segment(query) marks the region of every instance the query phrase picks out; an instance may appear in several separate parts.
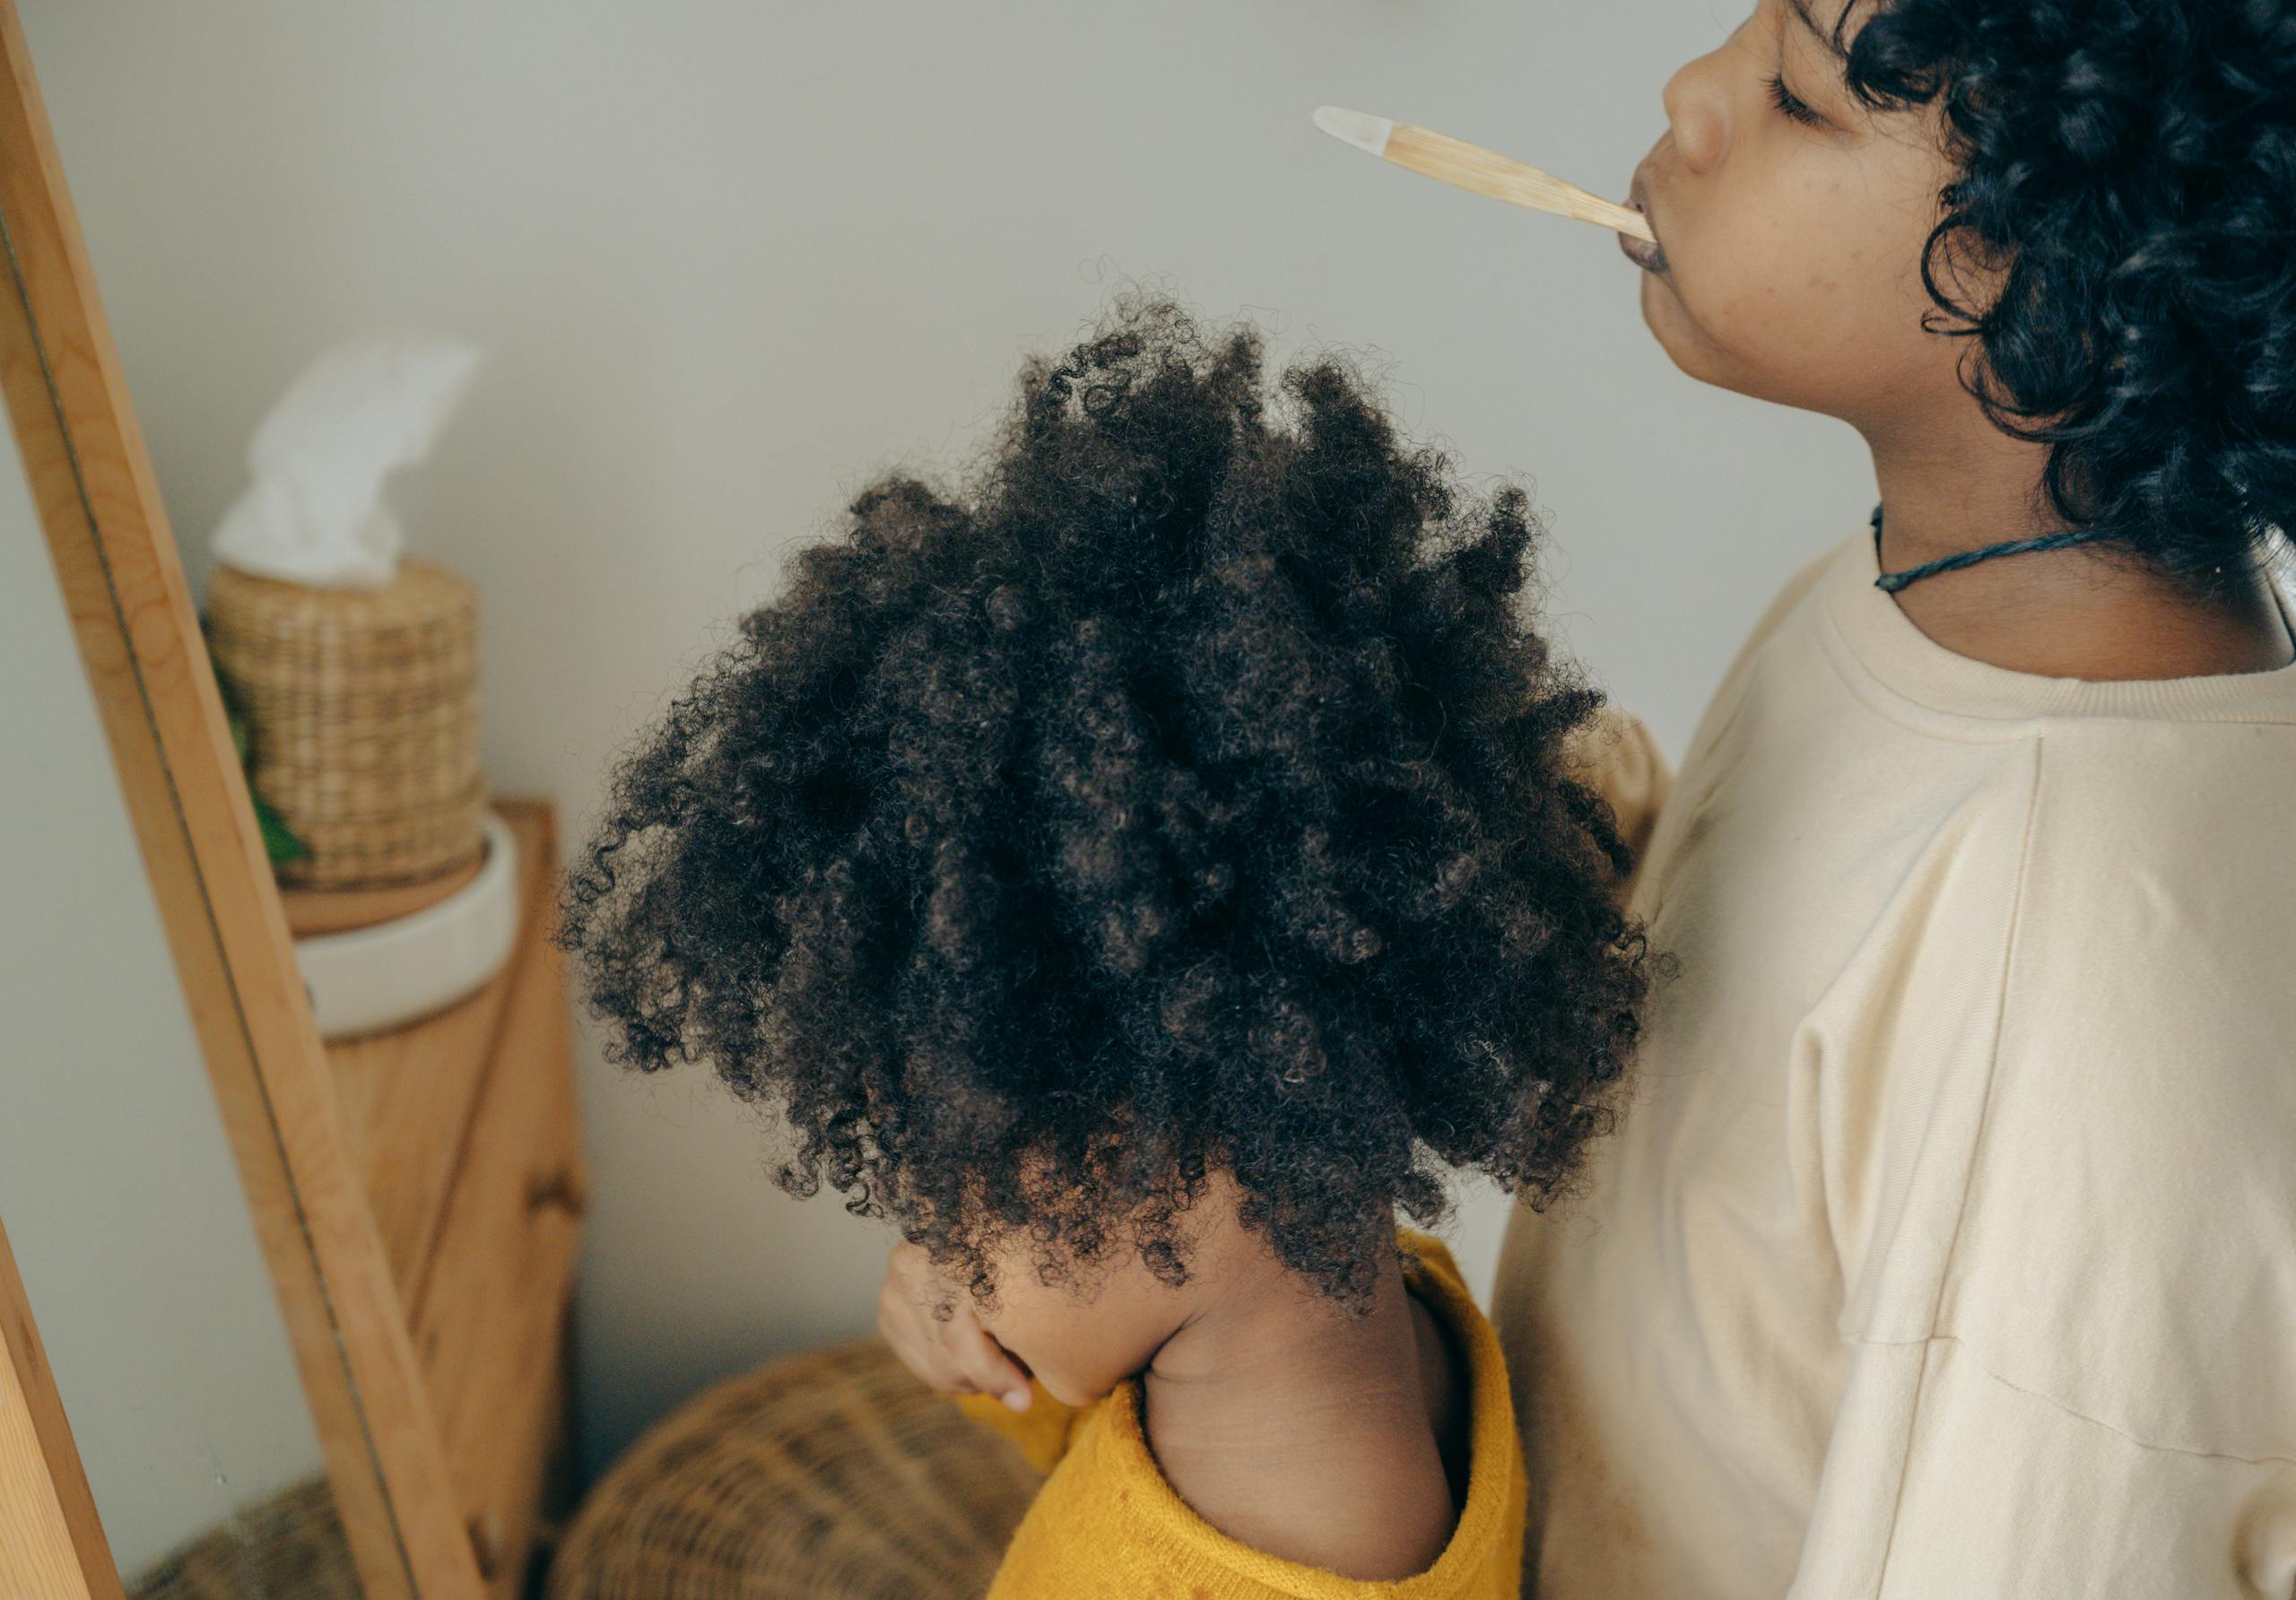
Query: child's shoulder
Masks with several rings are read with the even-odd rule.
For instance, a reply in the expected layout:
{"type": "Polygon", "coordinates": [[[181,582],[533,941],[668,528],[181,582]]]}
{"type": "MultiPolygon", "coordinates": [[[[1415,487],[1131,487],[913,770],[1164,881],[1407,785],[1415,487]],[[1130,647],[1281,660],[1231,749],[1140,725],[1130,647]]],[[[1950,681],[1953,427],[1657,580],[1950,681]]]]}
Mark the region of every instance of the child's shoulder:
{"type": "MultiPolygon", "coordinates": [[[[1355,1579],[1269,1554],[1223,1534],[1184,1500],[1161,1469],[1147,1438],[1140,1380],[1128,1378],[1103,1399],[1074,1412],[1053,1404],[1060,1417],[1065,1450],[1008,1549],[990,1593],[993,1600],[1082,1599],[1138,1595],[1144,1573],[1184,1582],[1213,1600],[1282,1596],[1296,1600],[1406,1593],[1431,1600],[1514,1595],[1519,1578],[1525,1473],[1498,1340],[1447,1246],[1431,1235],[1401,1229],[1407,1283],[1456,1339],[1466,1370],[1469,1449],[1466,1497],[1450,1539],[1433,1567],[1397,1584],[1355,1579]]],[[[967,1412],[1012,1435],[1021,1417],[982,1397],[967,1396],[967,1412]]]]}
{"type": "Polygon", "coordinates": [[[1804,561],[1786,578],[1752,628],[1740,650],[1741,658],[1754,652],[1775,633],[1787,617],[1811,596],[1826,573],[1839,562],[1851,559],[1852,547],[1872,543],[1870,534],[1863,531],[1842,537],[1804,561]]]}
{"type": "Polygon", "coordinates": [[[1819,593],[1822,581],[1842,563],[1857,560],[1853,545],[1869,535],[1859,534],[1845,537],[1802,561],[1781,583],[1734,652],[1718,682],[1691,742],[1693,751],[1704,747],[1721,722],[1744,705],[1752,682],[1755,663],[1796,614],[1821,603],[1819,593]]]}
{"type": "MultiPolygon", "coordinates": [[[[1453,1342],[1465,1395],[1464,1419],[1469,1455],[1478,1474],[1522,1479],[1523,1468],[1504,1355],[1496,1328],[1479,1304],[1451,1252],[1439,1238],[1409,1228],[1398,1229],[1406,1257],[1405,1276],[1414,1295],[1439,1322],[1453,1342]]],[[[1471,1490],[1468,1510],[1474,1510],[1471,1490]]]]}

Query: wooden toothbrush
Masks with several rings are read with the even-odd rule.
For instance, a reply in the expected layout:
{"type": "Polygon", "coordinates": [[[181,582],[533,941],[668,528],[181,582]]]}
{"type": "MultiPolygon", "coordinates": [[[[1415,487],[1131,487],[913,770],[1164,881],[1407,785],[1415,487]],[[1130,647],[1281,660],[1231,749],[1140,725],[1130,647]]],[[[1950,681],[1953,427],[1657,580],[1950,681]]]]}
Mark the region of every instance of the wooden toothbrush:
{"type": "Polygon", "coordinates": [[[1540,170],[1474,144],[1421,127],[1326,105],[1314,111],[1314,123],[1322,131],[1398,166],[1501,201],[1587,222],[1655,244],[1654,236],[1641,213],[1599,196],[1540,170]]]}

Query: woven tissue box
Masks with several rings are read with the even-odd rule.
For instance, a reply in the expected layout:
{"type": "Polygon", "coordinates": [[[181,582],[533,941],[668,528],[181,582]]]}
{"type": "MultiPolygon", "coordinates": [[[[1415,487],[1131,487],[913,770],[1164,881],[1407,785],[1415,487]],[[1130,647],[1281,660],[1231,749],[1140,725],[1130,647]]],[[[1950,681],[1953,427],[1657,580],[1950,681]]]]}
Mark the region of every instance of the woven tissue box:
{"type": "Polygon", "coordinates": [[[249,785],[310,853],[274,866],[281,884],[314,888],[377,887],[437,877],[475,861],[484,848],[481,815],[490,794],[479,762],[478,593],[466,580],[435,562],[402,558],[392,583],[381,588],[320,588],[218,565],[211,578],[206,612],[208,643],[218,675],[227,680],[248,722],[249,785]]]}

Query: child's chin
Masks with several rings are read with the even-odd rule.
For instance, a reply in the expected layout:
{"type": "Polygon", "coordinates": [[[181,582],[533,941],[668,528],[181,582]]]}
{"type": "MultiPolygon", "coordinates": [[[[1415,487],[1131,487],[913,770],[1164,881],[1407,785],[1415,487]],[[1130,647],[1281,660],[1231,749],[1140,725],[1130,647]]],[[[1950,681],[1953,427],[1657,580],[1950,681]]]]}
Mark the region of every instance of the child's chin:
{"type": "Polygon", "coordinates": [[[1769,397],[1746,387],[1743,377],[1731,377],[1735,363],[1728,361],[1690,316],[1670,286],[1644,289],[1641,304],[1646,328],[1675,367],[1685,376],[1702,383],[1764,398],[1769,397]]]}
{"type": "Polygon", "coordinates": [[[1686,352],[1681,347],[1696,342],[1684,337],[1689,331],[1687,313],[1670,278],[1657,273],[1645,272],[1638,300],[1646,326],[1660,345],[1681,364],[1686,352]]]}

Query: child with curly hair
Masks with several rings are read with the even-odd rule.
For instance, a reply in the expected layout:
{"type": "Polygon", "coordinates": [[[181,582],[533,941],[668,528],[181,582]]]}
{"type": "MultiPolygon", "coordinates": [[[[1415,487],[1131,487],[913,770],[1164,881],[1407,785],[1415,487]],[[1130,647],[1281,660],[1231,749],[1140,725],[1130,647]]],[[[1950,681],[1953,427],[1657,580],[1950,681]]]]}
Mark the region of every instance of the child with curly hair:
{"type": "Polygon", "coordinates": [[[629,756],[563,896],[560,933],[617,1060],[648,1072],[705,1057],[737,1093],[782,1112],[796,1139],[781,1183],[800,1195],[827,1185],[902,1231],[893,1327],[954,1329],[979,1343],[982,1383],[942,1370],[940,1339],[895,1340],[943,1387],[998,1387],[970,1408],[1008,1422],[1050,1474],[1008,1551],[992,1593],[1003,1596],[1497,1596],[1517,1593],[1525,1509],[1520,1447],[1498,1342],[1439,1241],[1418,1230],[1445,1214],[1448,1173],[1468,1169],[1540,1204],[1566,1188],[1635,1040],[1648,952],[1617,896],[1632,853],[1598,784],[1618,770],[1600,695],[1541,639],[1521,603],[1538,532],[1519,486],[1472,495],[1433,448],[1406,445],[1365,387],[1332,358],[1296,365],[1265,393],[1256,333],[1208,338],[1170,301],[1139,300],[1057,362],[1031,361],[996,445],[953,492],[890,474],[855,497],[843,536],[802,550],[785,585],[629,756]]]}
{"type": "Polygon", "coordinates": [[[1648,329],[1691,378],[1848,422],[1871,453],[1881,500],[1786,582],[1726,673],[1665,796],[1630,906],[1683,974],[1653,990],[1618,1135],[1595,1147],[1579,1205],[1511,1223],[1492,1309],[1509,1353],[1533,1485],[1528,1578],[1543,1600],[1883,1600],[2296,1595],[2296,647],[2286,530],[2296,528],[2296,9],[2286,0],[1760,0],[1721,44],[1675,72],[1632,191],[1657,238],[1637,281],[1648,329]]]}

